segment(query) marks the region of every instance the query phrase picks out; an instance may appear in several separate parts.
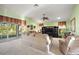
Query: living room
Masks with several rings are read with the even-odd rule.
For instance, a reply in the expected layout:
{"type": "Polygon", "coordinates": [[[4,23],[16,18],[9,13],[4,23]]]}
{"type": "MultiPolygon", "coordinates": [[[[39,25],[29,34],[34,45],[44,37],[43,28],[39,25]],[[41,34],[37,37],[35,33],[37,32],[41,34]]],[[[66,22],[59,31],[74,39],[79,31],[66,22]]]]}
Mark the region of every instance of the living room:
{"type": "Polygon", "coordinates": [[[61,4],[63,5],[59,4],[1,4],[0,7],[0,43],[1,41],[0,45],[1,51],[0,51],[1,53],[0,54],[27,54],[25,55],[32,54],[54,54],[59,55],[57,54],[61,55],[66,54],[66,53],[71,55],[74,54],[79,54],[78,51],[79,44],[78,46],[77,42],[78,44],[79,34],[78,28],[79,30],[79,24],[78,26],[79,21],[78,18],[79,20],[78,14],[79,16],[79,5],[77,4],[61,4]],[[68,46],[69,50],[70,51],[65,51],[67,50],[67,46],[70,38],[69,34],[71,33],[69,32],[73,32],[74,35],[76,40],[75,41],[73,46],[69,47],[68,46]],[[49,41],[47,41],[47,37],[48,37],[54,41],[51,42],[55,42],[52,45],[51,49],[50,47],[50,43],[46,43],[49,41]],[[29,48],[29,46],[35,49],[33,49],[35,52],[29,52],[29,50],[31,51],[30,48],[27,50],[25,47],[26,44],[29,48]],[[22,42],[19,40],[17,39],[23,39],[22,42]],[[26,51],[21,47],[24,46],[22,47],[26,49],[26,51]],[[51,50],[51,53],[49,53],[50,51],[48,50],[51,50]],[[20,45],[22,45],[22,46],[18,47],[20,45]],[[13,40],[10,39],[13,38],[13,40]],[[4,49],[6,48],[7,50],[4,49]],[[29,43],[27,44],[25,43],[29,43]],[[23,8],[20,8],[21,7],[23,8]],[[18,52],[15,52],[16,51],[18,52]],[[24,53],[25,52],[27,53],[24,53]]]}

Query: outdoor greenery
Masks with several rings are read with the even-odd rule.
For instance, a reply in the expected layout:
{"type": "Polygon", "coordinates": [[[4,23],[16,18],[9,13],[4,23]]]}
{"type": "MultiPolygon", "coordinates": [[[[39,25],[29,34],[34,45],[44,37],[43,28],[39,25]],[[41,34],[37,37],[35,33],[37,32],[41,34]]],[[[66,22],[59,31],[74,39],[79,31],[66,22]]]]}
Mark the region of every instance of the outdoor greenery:
{"type": "Polygon", "coordinates": [[[16,25],[15,24],[5,23],[0,23],[0,39],[3,38],[7,38],[8,35],[8,37],[11,36],[9,37],[16,36],[16,25]]]}

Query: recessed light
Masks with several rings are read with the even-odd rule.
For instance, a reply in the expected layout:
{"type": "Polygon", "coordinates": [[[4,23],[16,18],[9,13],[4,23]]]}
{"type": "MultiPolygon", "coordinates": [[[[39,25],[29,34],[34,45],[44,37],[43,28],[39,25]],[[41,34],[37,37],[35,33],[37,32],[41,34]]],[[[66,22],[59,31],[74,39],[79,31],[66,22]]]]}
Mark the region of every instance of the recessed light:
{"type": "Polygon", "coordinates": [[[57,19],[61,19],[61,17],[57,17],[57,19]]]}

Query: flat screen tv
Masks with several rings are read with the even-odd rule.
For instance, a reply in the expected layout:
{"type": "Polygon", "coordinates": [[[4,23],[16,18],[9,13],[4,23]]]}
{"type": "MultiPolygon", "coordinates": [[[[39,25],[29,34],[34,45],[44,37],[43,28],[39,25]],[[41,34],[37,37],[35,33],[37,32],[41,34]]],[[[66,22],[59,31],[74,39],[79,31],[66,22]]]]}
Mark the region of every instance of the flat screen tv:
{"type": "Polygon", "coordinates": [[[48,34],[50,36],[54,37],[58,37],[58,27],[54,26],[55,27],[51,26],[53,27],[42,27],[42,34],[48,34]]]}

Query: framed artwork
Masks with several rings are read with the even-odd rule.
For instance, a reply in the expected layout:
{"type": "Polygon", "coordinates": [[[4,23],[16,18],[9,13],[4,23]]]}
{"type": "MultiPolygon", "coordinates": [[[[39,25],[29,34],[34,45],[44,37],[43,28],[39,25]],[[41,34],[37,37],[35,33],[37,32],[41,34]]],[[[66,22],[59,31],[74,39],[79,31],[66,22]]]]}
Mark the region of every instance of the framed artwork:
{"type": "Polygon", "coordinates": [[[71,23],[71,31],[74,32],[75,32],[76,28],[76,18],[74,18],[76,17],[72,18],[71,23]]]}

